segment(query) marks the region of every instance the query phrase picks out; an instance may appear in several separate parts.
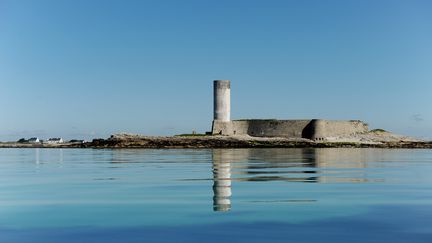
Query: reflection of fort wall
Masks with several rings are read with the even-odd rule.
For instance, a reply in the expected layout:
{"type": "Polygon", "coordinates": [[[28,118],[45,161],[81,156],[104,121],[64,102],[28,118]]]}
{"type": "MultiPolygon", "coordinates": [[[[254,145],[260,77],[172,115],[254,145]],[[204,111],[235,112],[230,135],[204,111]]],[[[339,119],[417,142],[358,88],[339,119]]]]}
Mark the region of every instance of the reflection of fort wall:
{"type": "Polygon", "coordinates": [[[310,150],[314,153],[314,157],[318,167],[348,168],[367,168],[371,162],[390,161],[398,161],[398,155],[391,150],[387,149],[376,149],[354,148],[319,148],[310,150]]]}
{"type": "Polygon", "coordinates": [[[319,177],[319,182],[324,183],[363,183],[382,182],[384,179],[376,178],[370,178],[368,167],[372,166],[377,167],[381,166],[379,162],[382,161],[395,161],[395,154],[391,152],[391,150],[382,149],[377,153],[377,149],[345,148],[324,148],[322,149],[314,149],[314,156],[316,161],[317,167],[322,169],[321,175],[319,177]]]}
{"type": "Polygon", "coordinates": [[[314,154],[313,156],[316,162],[317,167],[324,168],[367,168],[368,155],[370,152],[364,149],[359,149],[337,148],[319,148],[311,150],[314,154]]]}
{"type": "Polygon", "coordinates": [[[315,181],[315,176],[313,170],[303,171],[292,171],[288,173],[286,170],[290,168],[307,167],[315,167],[313,158],[309,156],[304,156],[305,150],[301,149],[232,149],[228,150],[222,149],[215,149],[213,152],[214,158],[222,159],[224,161],[228,161],[232,162],[230,167],[234,176],[231,180],[240,181],[290,181],[311,182],[315,181]],[[308,174],[305,176],[297,176],[301,174],[308,174]]]}
{"type": "MultiPolygon", "coordinates": [[[[367,166],[371,166],[371,162],[382,161],[393,155],[385,151],[378,152],[372,149],[332,148],[305,148],[285,149],[275,148],[273,149],[225,149],[213,150],[213,158],[218,161],[231,162],[229,173],[233,175],[232,181],[276,181],[299,182],[316,182],[325,183],[330,182],[334,183],[347,182],[355,183],[380,181],[379,178],[372,181],[368,176],[367,166]]],[[[374,163],[374,166],[379,166],[379,163],[374,163]]]]}
{"type": "Polygon", "coordinates": [[[318,178],[318,182],[323,183],[361,183],[368,182],[367,173],[363,170],[358,170],[367,167],[367,162],[365,152],[365,150],[359,149],[320,148],[312,150],[313,152],[317,167],[321,169],[320,171],[320,175],[318,178]],[[343,169],[342,171],[339,169],[343,169]]]}
{"type": "Polygon", "coordinates": [[[295,148],[283,149],[279,148],[269,149],[254,148],[250,149],[216,149],[212,151],[217,151],[218,155],[213,152],[213,157],[222,159],[236,164],[231,165],[236,168],[241,167],[246,168],[243,164],[237,164],[239,162],[247,162],[247,169],[256,164],[269,164],[273,168],[277,168],[278,164],[283,167],[287,167],[290,163],[294,167],[313,167],[324,168],[328,167],[337,168],[366,168],[368,162],[379,161],[384,159],[392,153],[386,153],[384,149],[380,154],[373,150],[367,149],[343,148],[295,148]]]}

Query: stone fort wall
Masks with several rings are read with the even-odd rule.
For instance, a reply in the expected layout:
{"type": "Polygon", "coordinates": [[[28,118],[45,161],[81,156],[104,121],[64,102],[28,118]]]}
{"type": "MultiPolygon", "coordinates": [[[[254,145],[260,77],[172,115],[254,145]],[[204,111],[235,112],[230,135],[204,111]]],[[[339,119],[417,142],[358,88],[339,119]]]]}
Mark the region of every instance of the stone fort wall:
{"type": "Polygon", "coordinates": [[[251,119],[252,120],[213,121],[212,132],[213,135],[246,135],[258,137],[280,137],[305,138],[315,140],[325,140],[329,138],[341,136],[348,136],[353,134],[367,132],[368,130],[368,125],[361,121],[356,120],[350,121],[321,120],[317,119],[309,120],[269,120],[251,119]]]}

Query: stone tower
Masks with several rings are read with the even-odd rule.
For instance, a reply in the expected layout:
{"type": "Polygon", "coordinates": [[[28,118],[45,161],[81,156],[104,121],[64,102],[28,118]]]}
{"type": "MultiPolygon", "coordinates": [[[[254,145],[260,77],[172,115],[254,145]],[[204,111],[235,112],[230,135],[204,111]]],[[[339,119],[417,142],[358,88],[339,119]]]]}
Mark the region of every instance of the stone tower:
{"type": "Polygon", "coordinates": [[[228,80],[215,80],[214,83],[214,121],[221,121],[226,122],[230,121],[230,81],[228,80]]]}

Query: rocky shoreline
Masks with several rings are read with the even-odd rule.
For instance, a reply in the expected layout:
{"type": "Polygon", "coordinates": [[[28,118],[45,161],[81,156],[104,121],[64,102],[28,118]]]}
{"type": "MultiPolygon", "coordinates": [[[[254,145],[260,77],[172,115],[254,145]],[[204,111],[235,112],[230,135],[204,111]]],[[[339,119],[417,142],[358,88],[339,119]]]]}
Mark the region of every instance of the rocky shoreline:
{"type": "Polygon", "coordinates": [[[328,141],[324,142],[305,139],[277,138],[244,137],[242,136],[206,136],[198,137],[190,136],[184,137],[180,136],[176,137],[151,137],[135,135],[114,135],[108,139],[97,139],[88,144],[84,144],[84,147],[95,148],[417,148],[432,149],[432,142],[407,140],[393,141],[384,141],[378,142],[372,141],[328,141]]]}
{"type": "Polygon", "coordinates": [[[269,138],[242,136],[185,136],[157,137],[126,134],[113,135],[107,139],[95,139],[91,142],[83,143],[55,144],[31,144],[9,143],[0,143],[0,148],[93,148],[97,149],[114,148],[135,148],[158,149],[188,148],[192,149],[213,148],[386,148],[427,149],[432,149],[432,141],[423,141],[387,134],[382,134],[378,135],[374,134],[355,138],[338,138],[327,141],[314,141],[306,139],[278,138],[269,138]]]}

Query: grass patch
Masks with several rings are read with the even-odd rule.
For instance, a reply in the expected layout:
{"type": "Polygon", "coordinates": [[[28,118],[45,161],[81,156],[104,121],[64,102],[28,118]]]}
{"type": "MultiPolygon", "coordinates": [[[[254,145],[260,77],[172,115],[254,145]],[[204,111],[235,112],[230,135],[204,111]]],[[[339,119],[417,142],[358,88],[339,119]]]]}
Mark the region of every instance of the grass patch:
{"type": "Polygon", "coordinates": [[[386,130],[382,129],[374,129],[369,132],[374,133],[381,133],[388,132],[386,130]]]}
{"type": "Polygon", "coordinates": [[[195,133],[197,134],[181,134],[175,135],[173,136],[180,137],[195,137],[210,136],[205,134],[195,133]]]}

